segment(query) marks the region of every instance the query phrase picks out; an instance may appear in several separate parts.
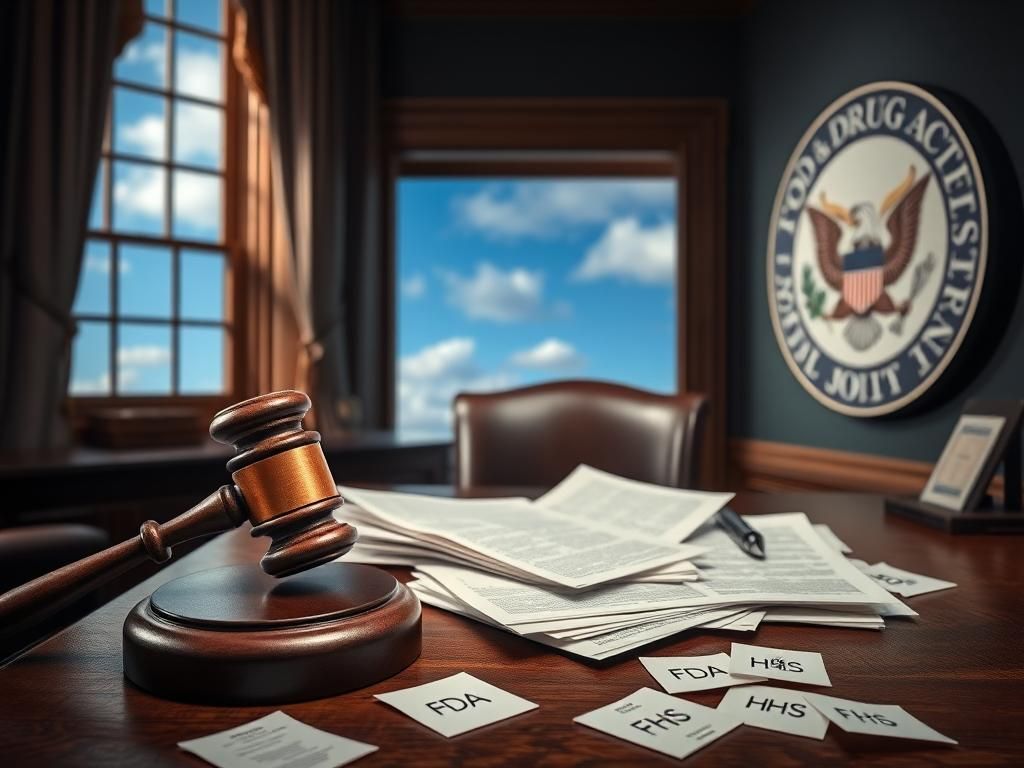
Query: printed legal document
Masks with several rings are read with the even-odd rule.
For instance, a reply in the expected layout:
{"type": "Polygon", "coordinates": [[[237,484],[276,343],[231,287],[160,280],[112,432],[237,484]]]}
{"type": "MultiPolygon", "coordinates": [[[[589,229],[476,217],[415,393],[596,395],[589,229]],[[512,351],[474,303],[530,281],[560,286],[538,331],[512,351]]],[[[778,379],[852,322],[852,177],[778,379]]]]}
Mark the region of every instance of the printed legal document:
{"type": "Polygon", "coordinates": [[[342,495],[360,508],[343,508],[338,513],[358,526],[362,522],[407,535],[416,534],[421,547],[459,556],[472,565],[504,571],[517,578],[576,588],[591,586],[685,560],[703,551],[694,547],[663,541],[541,507],[523,499],[486,499],[472,500],[435,498],[409,494],[341,488],[342,495]]]}
{"type": "Polygon", "coordinates": [[[378,750],[378,747],[325,732],[301,722],[280,711],[240,726],[203,737],[177,743],[180,748],[196,755],[219,768],[335,768],[349,763],[378,750]]]}
{"type": "Polygon", "coordinates": [[[687,629],[701,627],[752,630],[773,610],[781,610],[780,620],[862,627],[878,627],[880,610],[896,614],[914,613],[821,539],[802,513],[758,516],[756,524],[766,538],[768,557],[762,561],[745,556],[726,534],[709,525],[690,540],[708,551],[698,559],[702,581],[682,584],[612,583],[581,591],[529,583],[468,567],[445,564],[420,564],[410,585],[423,602],[454,611],[574,654],[596,659],[608,658],[687,629]]]}
{"type": "Polygon", "coordinates": [[[734,497],[734,493],[704,492],[671,488],[627,479],[581,464],[556,487],[536,500],[537,505],[578,517],[617,526],[670,541],[682,541],[695,531],[734,497]]]}

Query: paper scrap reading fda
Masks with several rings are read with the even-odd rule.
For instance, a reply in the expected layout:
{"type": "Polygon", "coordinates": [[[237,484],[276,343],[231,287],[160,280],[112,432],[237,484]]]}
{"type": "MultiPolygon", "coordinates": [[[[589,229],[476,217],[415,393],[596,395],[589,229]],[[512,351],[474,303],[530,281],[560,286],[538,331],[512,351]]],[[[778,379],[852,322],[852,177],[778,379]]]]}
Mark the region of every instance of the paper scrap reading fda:
{"type": "Polygon", "coordinates": [[[822,740],[827,730],[828,720],[806,701],[802,692],[768,686],[752,685],[746,687],[730,689],[719,704],[717,710],[730,713],[742,719],[743,723],[755,727],[822,740]]]}
{"type": "Polygon", "coordinates": [[[463,672],[434,682],[398,691],[375,695],[375,698],[395,708],[447,738],[535,709],[538,705],[501,689],[463,672]]]}
{"type": "Polygon", "coordinates": [[[361,506],[353,518],[358,523],[362,516],[380,527],[416,532],[425,540],[456,551],[487,566],[489,562],[513,567],[532,580],[576,588],[591,586],[688,559],[703,550],[662,541],[540,507],[524,499],[447,499],[345,487],[341,489],[343,496],[361,506]]]}
{"type": "Polygon", "coordinates": [[[816,652],[807,652],[749,645],[734,642],[731,647],[729,673],[737,676],[756,677],[781,680],[812,685],[831,686],[821,654],[816,652]]]}
{"type": "Polygon", "coordinates": [[[179,747],[196,755],[219,768],[291,768],[298,765],[308,768],[333,768],[347,764],[378,750],[376,746],[341,737],[312,727],[296,720],[279,710],[269,715],[238,727],[203,737],[178,743],[179,747]]]}
{"type": "Polygon", "coordinates": [[[618,701],[575,718],[574,721],[638,745],[681,759],[704,747],[740,725],[740,720],[730,713],[725,713],[645,687],[618,701]]]}
{"type": "Polygon", "coordinates": [[[806,700],[826,717],[845,731],[864,734],[929,741],[951,744],[958,744],[954,740],[934,730],[898,706],[863,703],[819,694],[802,693],[806,700]]]}
{"type": "Polygon", "coordinates": [[[537,505],[575,516],[675,542],[684,540],[734,497],[733,493],[692,491],[665,487],[624,478],[581,464],[554,488],[536,500],[537,505]]]}
{"type": "Polygon", "coordinates": [[[753,679],[749,677],[734,677],[729,672],[730,657],[723,652],[718,654],[684,657],[639,657],[639,661],[663,688],[666,692],[672,694],[704,690],[752,683],[753,679]]]}

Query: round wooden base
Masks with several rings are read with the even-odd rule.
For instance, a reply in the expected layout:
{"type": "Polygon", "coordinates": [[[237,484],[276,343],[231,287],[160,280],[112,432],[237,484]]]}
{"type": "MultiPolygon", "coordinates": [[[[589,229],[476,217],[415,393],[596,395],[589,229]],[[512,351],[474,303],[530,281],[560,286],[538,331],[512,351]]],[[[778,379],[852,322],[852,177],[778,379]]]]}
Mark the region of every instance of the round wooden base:
{"type": "Polygon", "coordinates": [[[404,669],[419,656],[421,647],[421,612],[418,600],[407,587],[382,570],[359,564],[330,563],[285,579],[271,578],[254,566],[234,566],[196,573],[169,582],[133,608],[126,619],[123,634],[124,673],[134,684],[161,697],[210,704],[261,705],[287,703],[331,696],[379,682],[404,669]]]}

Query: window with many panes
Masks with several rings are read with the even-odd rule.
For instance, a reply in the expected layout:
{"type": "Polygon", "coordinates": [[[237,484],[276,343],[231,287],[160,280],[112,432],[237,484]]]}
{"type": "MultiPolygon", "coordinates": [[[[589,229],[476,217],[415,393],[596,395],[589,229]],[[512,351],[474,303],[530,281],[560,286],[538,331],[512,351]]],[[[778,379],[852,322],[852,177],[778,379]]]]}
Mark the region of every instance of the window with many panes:
{"type": "Polygon", "coordinates": [[[97,174],[79,285],[73,309],[78,328],[73,349],[69,394],[78,397],[192,396],[224,394],[230,390],[231,318],[228,297],[231,278],[230,250],[225,225],[226,48],[225,13],[219,0],[146,0],[144,29],[124,50],[114,65],[112,95],[101,161],[97,174]]]}

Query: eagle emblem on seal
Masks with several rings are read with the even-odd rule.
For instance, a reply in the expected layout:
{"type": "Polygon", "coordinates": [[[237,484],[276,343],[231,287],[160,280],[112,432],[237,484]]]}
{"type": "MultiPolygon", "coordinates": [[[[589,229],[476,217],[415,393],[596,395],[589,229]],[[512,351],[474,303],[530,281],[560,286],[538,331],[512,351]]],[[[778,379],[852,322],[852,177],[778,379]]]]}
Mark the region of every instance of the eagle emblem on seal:
{"type": "Polygon", "coordinates": [[[878,207],[870,202],[859,202],[848,208],[829,200],[824,190],[820,196],[820,207],[808,205],[806,209],[814,232],[818,267],[824,281],[840,295],[831,311],[819,315],[827,321],[849,320],[843,332],[849,342],[856,350],[864,350],[874,344],[884,331],[874,315],[897,315],[889,329],[898,334],[902,332],[902,320],[911,309],[914,297],[919,293],[934,266],[934,258],[931,254],[916,268],[909,296],[898,302],[889,294],[889,287],[899,279],[912,261],[918,238],[922,200],[931,177],[928,173],[916,180],[916,169],[911,165],[904,180],[886,195],[878,207]],[[846,230],[851,232],[852,249],[840,254],[840,243],[846,230]]]}

